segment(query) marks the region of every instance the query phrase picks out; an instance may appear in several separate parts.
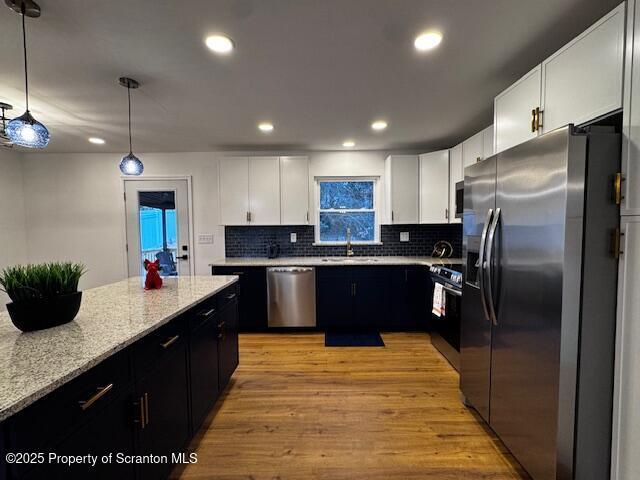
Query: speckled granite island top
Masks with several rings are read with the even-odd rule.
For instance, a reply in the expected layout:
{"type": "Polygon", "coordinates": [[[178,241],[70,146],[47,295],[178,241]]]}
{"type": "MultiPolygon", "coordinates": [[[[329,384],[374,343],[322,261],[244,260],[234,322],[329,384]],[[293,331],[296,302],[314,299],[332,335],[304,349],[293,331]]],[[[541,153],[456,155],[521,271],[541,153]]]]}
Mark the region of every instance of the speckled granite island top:
{"type": "Polygon", "coordinates": [[[92,367],[168,322],[194,305],[218,292],[238,280],[238,276],[195,276],[165,279],[162,290],[144,291],[143,278],[135,277],[112,284],[83,291],[81,310],[73,322],[54,328],[24,334],[15,328],[6,312],[0,312],[0,421],[6,419],[92,367]]]}
{"type": "Polygon", "coordinates": [[[213,262],[209,265],[214,267],[231,266],[243,267],[256,266],[337,266],[361,265],[380,266],[411,265],[425,266],[450,264],[457,265],[462,265],[462,258],[411,257],[407,256],[356,256],[352,257],[280,257],[271,259],[267,258],[239,257],[229,257],[220,259],[213,262]]]}

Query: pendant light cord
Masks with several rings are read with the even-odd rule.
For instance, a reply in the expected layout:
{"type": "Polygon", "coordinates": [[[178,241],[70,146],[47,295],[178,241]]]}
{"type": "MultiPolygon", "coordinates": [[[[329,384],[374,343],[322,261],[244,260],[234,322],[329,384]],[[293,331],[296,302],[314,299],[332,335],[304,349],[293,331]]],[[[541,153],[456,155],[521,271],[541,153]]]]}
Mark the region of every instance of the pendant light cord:
{"type": "Polygon", "coordinates": [[[131,100],[130,93],[131,89],[130,86],[127,86],[128,98],[128,120],[129,132],[129,136],[130,154],[132,154],[132,143],[131,122],[131,100]]]}
{"type": "Polygon", "coordinates": [[[25,15],[26,11],[25,2],[23,1],[21,5],[22,24],[23,38],[24,67],[25,71],[25,85],[26,107],[26,111],[29,112],[29,104],[28,81],[28,72],[27,53],[26,38],[25,15]]]}

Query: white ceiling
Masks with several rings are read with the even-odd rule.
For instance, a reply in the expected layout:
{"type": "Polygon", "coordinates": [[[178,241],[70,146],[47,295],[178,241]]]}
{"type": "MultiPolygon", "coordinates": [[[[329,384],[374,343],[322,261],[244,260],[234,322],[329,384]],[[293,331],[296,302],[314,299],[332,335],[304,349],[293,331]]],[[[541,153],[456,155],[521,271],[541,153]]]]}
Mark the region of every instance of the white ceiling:
{"type": "MultiPolygon", "coordinates": [[[[492,122],[492,97],[615,6],[620,0],[121,0],[40,0],[42,18],[27,21],[32,113],[50,128],[52,139],[47,152],[123,152],[127,149],[126,126],[126,90],[117,84],[117,78],[126,74],[142,82],[141,89],[133,92],[134,150],[139,152],[281,149],[300,150],[339,150],[344,139],[353,137],[359,149],[429,149],[448,147],[492,122]],[[445,39],[437,50],[419,55],[411,45],[416,34],[432,27],[442,31],[445,39]],[[236,50],[230,57],[220,58],[205,48],[203,39],[209,34],[223,32],[235,40],[236,50]],[[384,117],[390,126],[383,134],[370,131],[371,120],[384,117]],[[277,129],[267,137],[255,128],[261,120],[272,121],[277,129]],[[87,142],[89,136],[103,137],[108,144],[98,147],[87,142]]],[[[16,105],[15,116],[24,109],[20,18],[0,2],[0,100],[16,105]]]]}

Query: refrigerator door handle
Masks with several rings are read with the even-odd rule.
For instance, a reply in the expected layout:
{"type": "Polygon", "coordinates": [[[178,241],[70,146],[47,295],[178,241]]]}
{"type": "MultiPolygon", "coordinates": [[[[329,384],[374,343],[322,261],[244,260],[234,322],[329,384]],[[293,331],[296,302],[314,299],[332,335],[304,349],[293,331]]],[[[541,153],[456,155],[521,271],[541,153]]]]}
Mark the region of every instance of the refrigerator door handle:
{"type": "Polygon", "coordinates": [[[479,260],[478,283],[481,299],[481,301],[486,320],[491,321],[485,289],[484,283],[485,261],[485,249],[487,241],[487,233],[493,217],[493,209],[489,209],[486,218],[481,237],[479,252],[479,260]]]}
{"type": "Polygon", "coordinates": [[[496,231],[501,217],[501,208],[497,208],[495,212],[491,226],[489,230],[486,249],[486,258],[488,279],[487,286],[487,291],[489,312],[491,321],[494,326],[498,325],[496,310],[494,302],[493,287],[493,281],[494,277],[493,270],[493,250],[496,231]]]}

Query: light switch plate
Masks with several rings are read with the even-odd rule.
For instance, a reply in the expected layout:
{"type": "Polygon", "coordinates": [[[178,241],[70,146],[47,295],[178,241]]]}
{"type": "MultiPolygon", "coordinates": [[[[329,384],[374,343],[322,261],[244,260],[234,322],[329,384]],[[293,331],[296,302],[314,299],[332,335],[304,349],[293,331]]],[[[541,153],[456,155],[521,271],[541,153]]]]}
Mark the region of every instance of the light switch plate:
{"type": "Polygon", "coordinates": [[[198,244],[213,244],[214,242],[214,235],[212,234],[204,234],[200,233],[202,234],[198,234],[198,238],[197,240],[198,244]]]}
{"type": "Polygon", "coordinates": [[[296,243],[297,241],[297,233],[292,232],[291,234],[290,232],[290,242],[292,243],[296,243]]]}
{"type": "Polygon", "coordinates": [[[409,232],[400,232],[400,242],[409,242],[409,232]]]}

